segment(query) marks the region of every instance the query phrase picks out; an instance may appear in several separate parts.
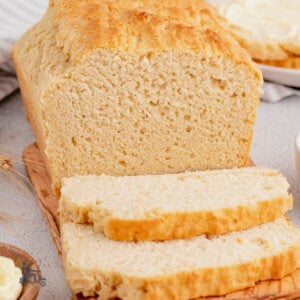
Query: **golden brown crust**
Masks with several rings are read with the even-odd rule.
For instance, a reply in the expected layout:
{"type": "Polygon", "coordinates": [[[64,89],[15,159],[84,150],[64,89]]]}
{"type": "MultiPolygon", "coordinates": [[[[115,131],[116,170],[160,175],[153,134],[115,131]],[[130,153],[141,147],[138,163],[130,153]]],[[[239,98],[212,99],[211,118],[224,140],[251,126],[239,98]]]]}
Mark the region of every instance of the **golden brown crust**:
{"type": "Polygon", "coordinates": [[[186,239],[203,234],[214,235],[218,235],[250,228],[260,224],[272,221],[286,213],[286,211],[292,208],[292,195],[285,198],[279,198],[267,201],[260,201],[254,206],[249,205],[223,209],[215,211],[208,211],[167,214],[162,215],[161,218],[144,220],[136,220],[110,219],[104,229],[104,233],[108,238],[121,241],[146,240],[157,240],[186,239]]]}
{"type": "Polygon", "coordinates": [[[298,247],[292,247],[286,251],[277,255],[263,258],[259,261],[246,263],[241,265],[218,268],[209,268],[199,271],[188,273],[180,273],[166,278],[162,284],[161,279],[144,281],[144,289],[148,292],[143,300],[164,299],[191,299],[200,296],[222,295],[246,288],[254,286],[257,281],[272,279],[279,279],[295,271],[297,267],[297,251],[298,247]]]}
{"type": "MultiPolygon", "coordinates": [[[[83,130],[80,135],[75,127],[81,123],[88,126],[85,109],[76,107],[77,115],[71,114],[70,126],[63,129],[63,119],[67,114],[60,115],[62,108],[71,111],[71,96],[74,92],[76,96],[96,102],[93,90],[97,85],[87,77],[94,77],[96,82],[101,81],[88,71],[94,63],[105,64],[101,60],[105,51],[110,63],[115,56],[119,60],[119,53],[127,62],[131,59],[138,62],[141,57],[139,51],[163,54],[172,58],[176,52],[188,52],[200,62],[202,57],[213,63],[217,59],[226,61],[232,70],[242,69],[252,83],[251,96],[246,93],[241,100],[247,108],[235,115],[245,123],[237,144],[232,143],[233,151],[239,155],[225,164],[225,154],[221,164],[209,162],[209,168],[245,167],[248,159],[256,107],[259,100],[259,87],[261,80],[261,73],[248,55],[222,26],[224,21],[209,4],[204,1],[138,1],[102,1],[98,0],[82,1],[65,1],[53,0],[44,18],[24,35],[16,44],[13,51],[13,56],[21,86],[27,113],[49,172],[55,191],[59,193],[61,178],[75,175],[109,173],[116,175],[141,174],[140,170],[129,172],[130,166],[124,172],[121,165],[111,173],[112,165],[102,159],[103,153],[98,144],[83,140],[84,134],[92,135],[88,130],[83,130]],[[75,148],[69,140],[77,133],[80,140],[75,148]],[[83,96],[79,82],[84,82],[84,89],[88,86],[88,94],[83,96]],[[86,151],[86,147],[91,148],[91,155],[86,151]],[[82,156],[81,162],[76,162],[78,156],[82,156]],[[103,161],[105,161],[105,168],[100,169],[103,161]]],[[[179,172],[187,169],[191,170],[208,168],[197,161],[197,157],[185,152],[177,146],[181,161],[172,166],[172,161],[159,168],[162,164],[156,159],[157,165],[152,161],[143,169],[143,173],[179,172]],[[192,161],[186,163],[187,157],[192,161]]],[[[101,135],[93,135],[87,140],[92,141],[101,135]]],[[[218,88],[221,83],[217,80],[213,82],[218,88]]],[[[241,96],[233,93],[234,101],[241,96]]],[[[90,108],[99,111],[98,104],[90,108]]],[[[99,116],[93,120],[101,122],[99,116]]],[[[241,83],[245,90],[248,85],[241,83]]],[[[108,161],[110,156],[103,155],[108,161]]],[[[161,153],[154,149],[153,153],[161,153]]],[[[97,129],[102,127],[97,125],[97,129]]]]}
{"type": "MultiPolygon", "coordinates": [[[[208,260],[213,256],[219,263],[210,265],[205,263],[202,268],[201,257],[198,266],[196,258],[195,263],[191,264],[192,257],[187,257],[187,265],[182,269],[168,269],[167,265],[157,261],[157,270],[151,265],[151,272],[144,275],[143,266],[139,271],[139,264],[135,265],[135,255],[138,263],[142,263],[139,257],[144,243],[146,254],[151,249],[156,252],[155,248],[164,247],[164,243],[174,243],[171,241],[167,242],[140,242],[140,246],[135,247],[134,243],[115,242],[107,240],[103,237],[98,238],[98,234],[94,232],[91,226],[66,223],[61,225],[64,267],[67,281],[74,295],[81,292],[86,296],[99,294],[98,300],[116,297],[129,300],[148,299],[192,299],[202,296],[222,295],[249,287],[254,286],[256,282],[273,279],[280,279],[293,272],[300,267],[300,248],[299,231],[294,225],[281,219],[274,222],[274,228],[271,222],[262,226],[267,226],[268,230],[261,229],[251,229],[238,235],[232,234],[221,236],[217,239],[225,240],[229,238],[230,243],[226,245],[231,249],[231,242],[233,250],[217,248],[215,256],[210,252],[205,252],[208,260]],[[107,259],[91,256],[86,253],[79,254],[86,249],[98,253],[105,251],[116,253],[120,250],[120,262],[123,266],[119,268],[113,263],[110,268],[107,264],[107,259]],[[245,242],[249,248],[248,239],[250,244],[254,242],[257,246],[262,247],[258,255],[252,256],[251,249],[245,253],[246,257],[235,262],[227,261],[228,255],[243,254],[238,250],[240,242],[242,249],[245,242]],[[125,249],[133,252],[131,256],[125,249]],[[118,243],[122,246],[118,250],[118,243]],[[155,245],[153,249],[149,243],[155,245]],[[233,240],[229,237],[233,235],[233,240]],[[135,251],[138,247],[139,251],[135,251]]],[[[173,259],[182,253],[191,255],[190,251],[184,251],[185,241],[180,241],[180,250],[174,244],[172,248],[167,248],[165,254],[170,255],[170,250],[174,249],[173,259]]],[[[159,252],[162,260],[168,260],[168,256],[164,258],[163,252],[159,252]]],[[[199,244],[194,249],[196,257],[199,244]]],[[[145,261],[145,266],[149,265],[150,259],[145,261]]],[[[188,240],[185,247],[190,248],[188,240]]],[[[214,243],[214,237],[210,242],[214,243]]]]}
{"type": "MultiPolygon", "coordinates": [[[[133,298],[136,300],[175,299],[190,299],[202,296],[217,296],[222,295],[254,286],[256,282],[271,279],[279,279],[294,272],[299,265],[299,259],[298,255],[299,245],[296,245],[277,255],[262,258],[259,260],[232,266],[216,268],[209,268],[187,272],[180,272],[173,275],[167,275],[162,277],[152,278],[142,278],[128,277],[121,274],[111,274],[114,281],[124,285],[121,288],[127,291],[127,295],[132,293],[140,296],[133,298]]],[[[72,290],[72,275],[83,271],[75,264],[65,264],[66,279],[69,284],[71,289],[74,294],[82,292],[77,290],[72,290]]],[[[64,253],[64,262],[66,263],[66,253],[64,253]]],[[[104,299],[99,296],[97,299],[101,300],[104,299]]],[[[110,277],[110,273],[105,275],[110,277]]],[[[90,293],[91,296],[96,294],[90,293]]]]}
{"type": "Polygon", "coordinates": [[[287,68],[292,68],[296,69],[300,68],[300,45],[293,44],[275,43],[269,43],[263,40],[258,39],[250,32],[240,27],[231,24],[227,24],[228,29],[243,48],[248,51],[254,61],[259,63],[276,66],[287,68]]]}
{"type": "Polygon", "coordinates": [[[256,202],[255,205],[246,205],[235,207],[221,209],[213,211],[198,211],[171,213],[161,214],[155,218],[131,219],[117,219],[113,217],[106,217],[104,222],[102,216],[97,214],[91,218],[90,208],[82,209],[78,207],[68,206],[66,201],[60,200],[60,213],[61,223],[68,221],[80,224],[93,224],[95,231],[103,233],[110,239],[122,241],[131,241],[186,239],[202,234],[213,235],[218,235],[253,227],[263,223],[272,221],[286,213],[292,206],[292,196],[280,197],[270,200],[256,202]]]}
{"type": "Polygon", "coordinates": [[[300,56],[292,56],[285,59],[279,60],[261,60],[255,59],[256,62],[260,64],[268,65],[276,67],[286,68],[295,69],[300,69],[300,56]]]}
{"type": "Polygon", "coordinates": [[[257,40],[253,35],[253,34],[236,26],[230,25],[228,26],[231,31],[233,35],[242,47],[248,51],[253,59],[268,60],[278,60],[287,58],[289,55],[287,51],[284,48],[277,44],[265,44],[264,41],[257,40]]]}
{"type": "Polygon", "coordinates": [[[51,163],[47,154],[47,142],[45,133],[46,128],[40,107],[42,106],[41,101],[46,88],[52,81],[57,79],[58,76],[62,76],[69,66],[68,62],[65,62],[65,58],[58,47],[54,37],[57,33],[57,29],[53,23],[53,13],[48,13],[42,19],[42,20],[26,32],[22,38],[15,43],[11,54],[17,74],[23,101],[27,118],[31,125],[33,130],[42,156],[47,168],[56,195],[59,195],[60,179],[56,177],[51,167],[51,163]],[[53,57],[48,58],[46,55],[49,51],[53,57]]]}
{"type": "Polygon", "coordinates": [[[59,195],[60,191],[57,187],[60,184],[55,180],[55,176],[52,175],[49,161],[45,151],[45,139],[43,138],[43,134],[42,130],[43,126],[39,121],[39,118],[36,117],[36,111],[35,113],[37,103],[33,103],[34,99],[31,93],[32,91],[28,88],[30,88],[30,84],[26,83],[25,77],[23,74],[22,69],[17,61],[13,51],[12,56],[18,77],[18,80],[22,97],[22,100],[24,105],[26,116],[35,134],[37,144],[40,150],[41,155],[49,173],[52,182],[52,186],[54,191],[56,195],[59,195]]]}
{"type": "Polygon", "coordinates": [[[76,1],[62,0],[52,0],[49,7],[55,11],[58,27],[57,40],[67,56],[79,61],[83,55],[100,48],[114,48],[132,53],[141,52],[148,52],[158,50],[163,51],[173,49],[190,49],[213,55],[217,53],[229,56],[239,61],[251,64],[248,56],[244,50],[240,48],[236,42],[222,26],[225,22],[213,6],[203,0],[196,1],[190,0],[185,1],[179,0],[157,0],[153,1],[141,0],[123,0],[119,1],[113,0],[104,1],[96,0],[80,0],[76,1]]]}

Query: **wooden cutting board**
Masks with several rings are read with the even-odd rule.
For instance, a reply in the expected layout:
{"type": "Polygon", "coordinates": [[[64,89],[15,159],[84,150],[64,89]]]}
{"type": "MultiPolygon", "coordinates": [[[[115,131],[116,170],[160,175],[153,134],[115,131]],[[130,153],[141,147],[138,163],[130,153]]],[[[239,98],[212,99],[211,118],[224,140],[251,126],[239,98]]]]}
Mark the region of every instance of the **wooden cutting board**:
{"type": "MultiPolygon", "coordinates": [[[[28,174],[31,180],[33,188],[35,191],[40,208],[45,218],[51,234],[53,242],[58,254],[60,260],[62,263],[58,212],[58,199],[55,197],[51,187],[51,183],[46,168],[42,159],[38,148],[36,144],[31,144],[23,151],[23,160],[28,174]]],[[[235,300],[245,299],[250,300],[256,299],[263,300],[279,299],[290,300],[300,299],[300,269],[298,269],[291,275],[287,276],[281,280],[272,280],[259,282],[254,287],[219,297],[215,297],[197,298],[199,299],[222,300],[226,299],[235,300]]],[[[78,299],[87,299],[79,296],[78,299]]],[[[89,300],[92,300],[96,298],[90,297],[89,300]]]]}

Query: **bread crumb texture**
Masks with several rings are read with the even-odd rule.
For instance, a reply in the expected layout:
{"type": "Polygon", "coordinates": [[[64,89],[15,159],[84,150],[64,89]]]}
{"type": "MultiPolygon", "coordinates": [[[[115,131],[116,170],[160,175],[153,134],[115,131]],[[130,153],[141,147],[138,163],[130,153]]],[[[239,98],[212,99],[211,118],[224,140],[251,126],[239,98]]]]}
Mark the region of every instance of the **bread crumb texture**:
{"type": "Polygon", "coordinates": [[[95,231],[102,232],[109,238],[117,240],[159,240],[187,238],[202,234],[215,235],[248,228],[266,222],[271,221],[285,214],[286,211],[292,208],[292,197],[288,192],[289,185],[287,181],[277,170],[258,167],[236,169],[193,172],[174,174],[115,177],[106,175],[96,176],[80,176],[64,179],[59,204],[61,222],[69,221],[81,224],[90,222],[94,227],[95,231]]]}
{"type": "Polygon", "coordinates": [[[264,224],[247,230],[209,238],[202,236],[191,239],[160,242],[120,242],[107,239],[100,233],[94,232],[92,226],[69,223],[62,224],[62,244],[64,267],[67,281],[74,294],[82,292],[84,296],[97,295],[97,299],[110,299],[116,297],[126,300],[153,299],[192,299],[200,296],[221,295],[248,287],[254,286],[255,282],[262,280],[279,279],[292,272],[300,265],[299,256],[299,246],[300,238],[299,231],[282,217],[273,222],[264,224]]]}
{"type": "Polygon", "coordinates": [[[226,22],[207,1],[181,0],[138,0],[105,1],[97,0],[52,0],[42,20],[26,33],[14,46],[13,56],[28,117],[36,135],[38,144],[44,157],[55,191],[59,192],[62,177],[91,174],[128,175],[174,173],[190,170],[217,169],[247,166],[262,78],[260,71],[247,54],[224,28],[226,22]]]}

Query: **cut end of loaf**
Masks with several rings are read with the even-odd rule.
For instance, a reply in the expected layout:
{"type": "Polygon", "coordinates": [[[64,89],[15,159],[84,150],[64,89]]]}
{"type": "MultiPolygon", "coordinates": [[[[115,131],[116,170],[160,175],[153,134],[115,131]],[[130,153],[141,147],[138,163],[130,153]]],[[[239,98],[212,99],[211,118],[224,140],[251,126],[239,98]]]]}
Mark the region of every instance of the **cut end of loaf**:
{"type": "Polygon", "coordinates": [[[83,175],[104,173],[117,176],[148,174],[158,174],[210,169],[220,169],[246,166],[249,159],[249,152],[252,139],[256,108],[259,101],[259,85],[256,78],[245,65],[235,63],[222,57],[205,57],[200,53],[188,51],[156,52],[135,57],[124,53],[102,50],[96,52],[90,57],[88,65],[81,67],[58,84],[52,85],[43,108],[46,124],[49,124],[49,133],[46,137],[46,148],[55,186],[60,186],[61,176],[69,177],[75,174],[83,175]],[[100,57],[102,59],[96,64],[92,63],[100,57]],[[85,105],[88,98],[90,105],[85,105]]]}
{"type": "Polygon", "coordinates": [[[101,1],[52,1],[46,16],[15,45],[13,55],[28,116],[33,127],[56,192],[61,188],[61,178],[80,175],[105,173],[118,176],[127,175],[174,173],[189,170],[217,169],[247,166],[256,113],[262,80],[261,73],[246,53],[223,27],[224,21],[206,1],[177,1],[178,10],[174,11],[174,2],[165,0],[153,4],[147,1],[109,1],[105,4],[114,9],[100,9],[95,23],[91,17],[88,22],[78,22],[78,18],[84,18],[84,9],[76,10],[77,5],[99,7],[101,1]],[[134,51],[128,51],[128,38],[127,31],[134,36],[140,36],[147,40],[141,40],[134,51]],[[119,33],[112,35],[105,31],[104,20],[111,20],[119,33]],[[150,44],[152,34],[160,37],[158,45],[150,44]],[[146,26],[151,27],[152,31],[138,31],[146,26]],[[101,32],[96,43],[92,35],[101,32]],[[163,23],[170,34],[159,35],[165,30],[163,23]],[[124,8],[132,12],[123,14],[124,8]],[[114,44],[119,38],[122,42],[114,44]]]}

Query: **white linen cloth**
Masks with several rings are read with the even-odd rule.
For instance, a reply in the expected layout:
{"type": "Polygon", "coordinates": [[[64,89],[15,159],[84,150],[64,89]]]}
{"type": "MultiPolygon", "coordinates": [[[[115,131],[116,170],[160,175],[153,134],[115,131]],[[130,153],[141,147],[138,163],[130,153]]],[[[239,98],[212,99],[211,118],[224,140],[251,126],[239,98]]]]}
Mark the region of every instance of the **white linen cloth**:
{"type": "Polygon", "coordinates": [[[26,30],[41,18],[46,9],[48,4],[48,0],[0,0],[0,101],[10,94],[18,88],[18,83],[10,56],[12,46],[15,40],[19,38],[26,30]]]}
{"type": "MultiPolygon", "coordinates": [[[[0,0],[0,29],[1,27],[0,36],[0,101],[10,94],[18,88],[18,83],[10,56],[11,49],[14,42],[17,39],[33,24],[39,20],[47,8],[48,0],[0,0]]],[[[277,102],[292,95],[300,95],[300,90],[295,89],[272,83],[265,83],[263,87],[264,93],[261,99],[270,102],[277,102]]]]}
{"type": "Polygon", "coordinates": [[[288,87],[275,83],[269,82],[265,82],[263,86],[263,89],[264,93],[261,97],[261,99],[266,101],[268,102],[275,103],[280,101],[283,99],[293,96],[297,95],[300,96],[300,89],[288,87]]]}

